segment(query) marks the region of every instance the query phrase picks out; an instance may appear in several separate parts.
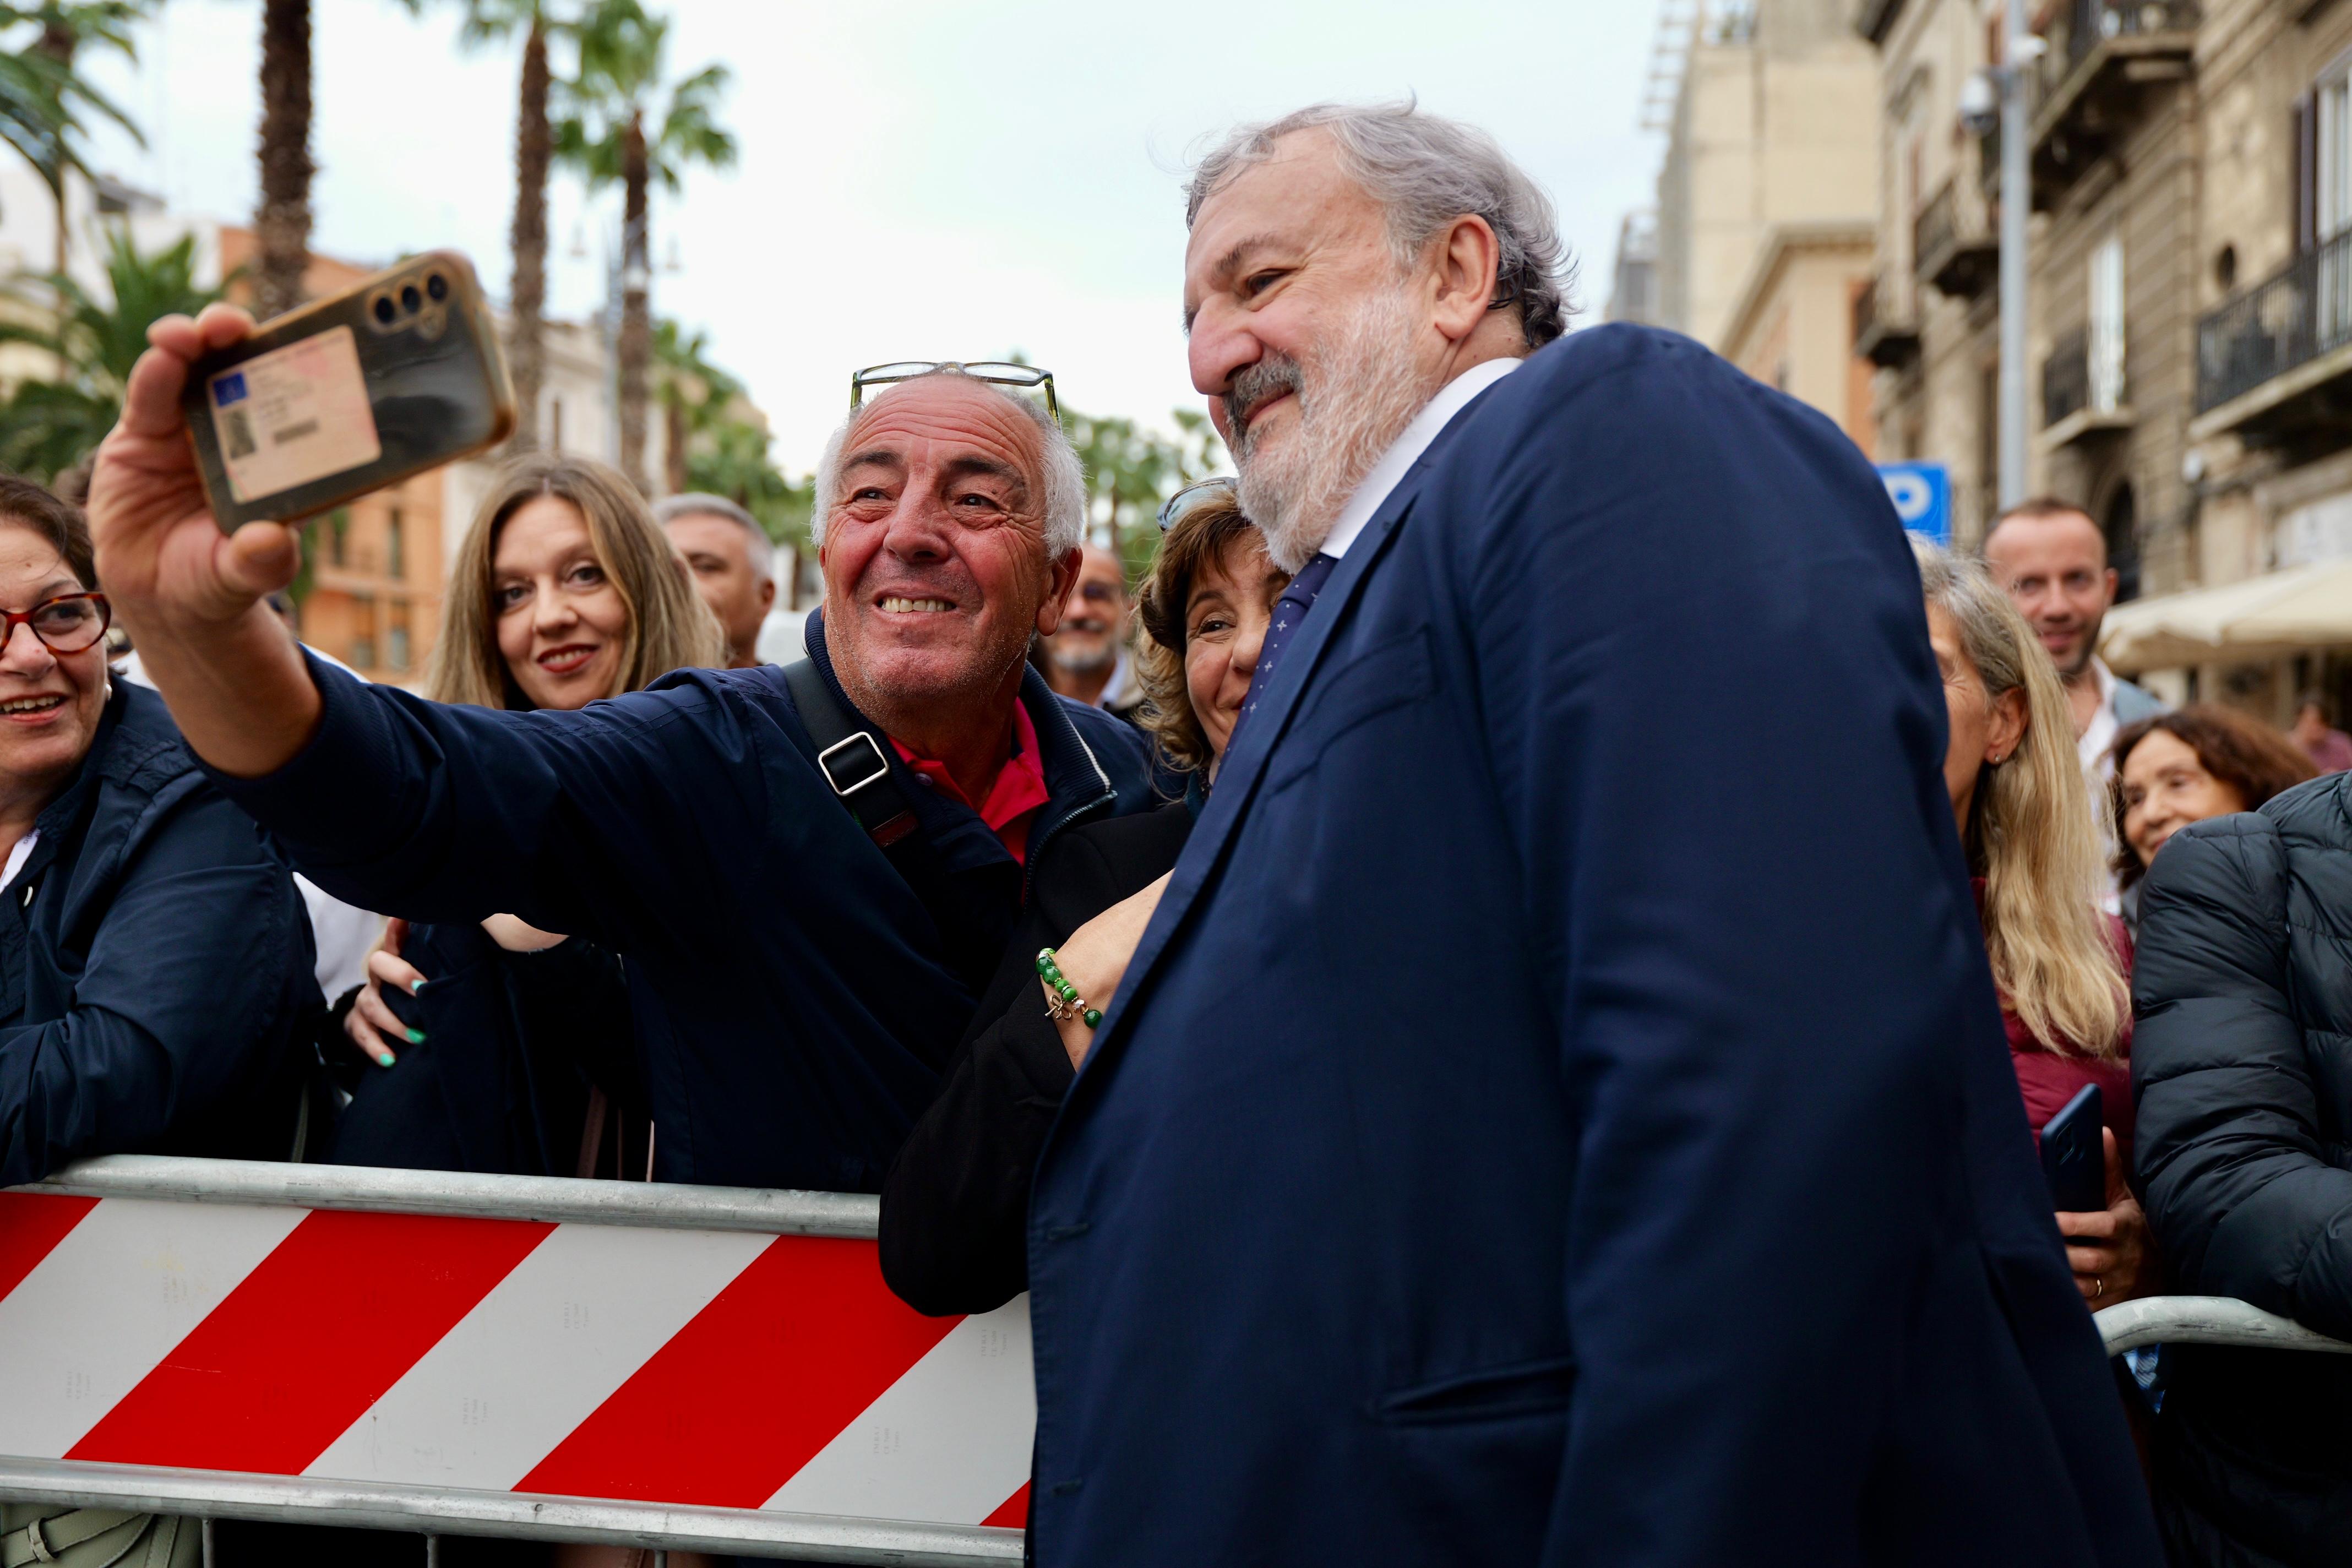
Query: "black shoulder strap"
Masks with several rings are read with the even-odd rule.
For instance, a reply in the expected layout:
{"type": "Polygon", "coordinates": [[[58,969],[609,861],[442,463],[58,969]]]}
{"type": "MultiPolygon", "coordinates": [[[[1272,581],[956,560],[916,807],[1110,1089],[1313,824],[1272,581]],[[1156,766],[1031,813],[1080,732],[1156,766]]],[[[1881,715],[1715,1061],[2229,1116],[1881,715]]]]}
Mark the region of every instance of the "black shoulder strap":
{"type": "Polygon", "coordinates": [[[915,830],[919,823],[891,772],[881,742],[870,727],[857,721],[835,696],[812,660],[803,658],[784,667],[782,673],[804,728],[818,750],[818,764],[833,791],[878,847],[887,850],[915,830]]]}

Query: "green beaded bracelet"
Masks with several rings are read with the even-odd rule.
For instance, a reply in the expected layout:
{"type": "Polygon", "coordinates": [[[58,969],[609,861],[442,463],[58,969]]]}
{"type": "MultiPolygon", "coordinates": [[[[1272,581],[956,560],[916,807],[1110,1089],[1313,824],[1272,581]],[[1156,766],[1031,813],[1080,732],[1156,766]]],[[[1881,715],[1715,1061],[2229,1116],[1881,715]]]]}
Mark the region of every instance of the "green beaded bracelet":
{"type": "Polygon", "coordinates": [[[1060,973],[1054,948],[1041,949],[1035,960],[1035,969],[1050,993],[1047,1006],[1049,1016],[1059,1021],[1075,1016],[1082,1020],[1088,1028],[1099,1027],[1103,1016],[1100,1010],[1088,1005],[1078,996],[1076,987],[1060,973]]]}

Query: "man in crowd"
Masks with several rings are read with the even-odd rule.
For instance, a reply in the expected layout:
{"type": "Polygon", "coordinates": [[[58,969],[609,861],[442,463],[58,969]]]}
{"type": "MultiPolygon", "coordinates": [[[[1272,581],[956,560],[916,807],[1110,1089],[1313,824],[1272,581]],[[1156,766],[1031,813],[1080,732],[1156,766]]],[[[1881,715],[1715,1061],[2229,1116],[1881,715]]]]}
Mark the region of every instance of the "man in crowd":
{"type": "Polygon", "coordinates": [[[1132,604],[1122,563],[1114,552],[1090,543],[1084,549],[1077,579],[1056,633],[1041,640],[1046,680],[1057,694],[1127,718],[1141,704],[1144,696],[1134,676],[1127,641],[1132,604]]]}
{"type": "Polygon", "coordinates": [[[2304,750],[2321,774],[2352,771],[2352,737],[2330,723],[2328,699],[2318,690],[2308,690],[2298,696],[2295,718],[2290,731],[2291,738],[2304,750]]]}
{"type": "Polygon", "coordinates": [[[824,602],[804,671],[688,672],[579,712],[506,712],[422,701],[308,661],[260,597],[291,577],[299,557],[291,530],[252,523],[224,538],[206,510],[177,410],[189,363],[250,330],[241,310],[157,322],[96,468],[90,506],[104,579],[191,747],[232,799],[274,832],[319,882],[359,905],[424,921],[473,921],[505,910],[544,929],[581,934],[624,955],[661,1180],[872,1192],[932,1088],[1017,920],[1027,858],[1071,823],[1139,808],[1148,797],[1142,747],[1127,725],[1054,697],[1024,662],[1031,637],[1053,632],[1076,566],[1084,485],[1076,457],[1051,417],[1026,399],[960,373],[929,374],[873,398],[836,433],[817,477],[824,602]]]}
{"type": "Polygon", "coordinates": [[[776,596],[773,546],[760,525],[744,508],[723,497],[704,493],[687,493],[666,498],[656,506],[655,516],[692,571],[698,592],[720,622],[726,639],[730,668],[751,668],[762,662],[757,652],[758,635],[776,596]]]}
{"type": "Polygon", "coordinates": [[[1029,1230],[1039,1410],[1034,1543],[1048,1568],[1095,1563],[2147,1564],[2159,1559],[2119,1404],[2058,1243],[2021,1117],[1941,776],[1946,715],[1912,557],[1874,473],[1832,424],[1680,337],[1622,326],[1562,338],[1564,252],[1547,198],[1483,133],[1406,106],[1313,109],[1229,137],[1192,181],[1184,290],[1192,366],[1277,563],[1295,571],[1213,795],[1124,973],[1040,1165],[1029,1230]]]}
{"type": "Polygon", "coordinates": [[[1983,542],[1985,560],[2053,658],[2068,695],[2083,768],[2103,806],[2105,782],[2114,774],[2109,749],[2119,728],[2163,710],[2163,703],[2144,689],[2116,676],[2096,652],[2105,613],[2113,605],[2119,577],[2108,561],[2105,533],[2081,507],[2046,496],[2023,501],[2002,513],[1983,542]]]}

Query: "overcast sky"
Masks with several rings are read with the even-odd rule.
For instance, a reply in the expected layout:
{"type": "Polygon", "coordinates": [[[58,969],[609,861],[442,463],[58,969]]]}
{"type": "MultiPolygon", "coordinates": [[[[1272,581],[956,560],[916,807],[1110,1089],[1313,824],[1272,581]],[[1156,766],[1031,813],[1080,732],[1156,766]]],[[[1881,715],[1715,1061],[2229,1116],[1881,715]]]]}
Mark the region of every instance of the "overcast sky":
{"type": "MultiPolygon", "coordinates": [[[[1634,125],[1655,0],[1498,0],[1465,8],[1414,0],[1271,0],[1228,7],[931,0],[671,0],[673,77],[719,60],[735,73],[723,117],[741,146],[733,172],[693,174],[679,196],[656,195],[655,258],[680,265],[656,277],[655,310],[710,331],[714,360],[742,376],[773,423],[779,462],[803,473],[845,408],[850,370],[893,358],[993,358],[1017,349],[1053,371],[1070,405],[1163,424],[1171,406],[1200,405],[1187,380],[1180,326],[1182,169],[1205,136],[1319,99],[1362,100],[1416,92],[1428,108],[1483,123],[1551,191],[1585,268],[1580,298],[1595,311],[1604,302],[1620,217],[1650,200],[1659,143],[1634,125]]],[[[517,44],[462,54],[452,5],[415,18],[391,0],[314,0],[314,249],[365,262],[443,245],[468,251],[494,290],[507,285],[517,44]]],[[[171,0],[143,35],[139,68],[99,67],[148,131],[148,150],[104,139],[99,162],[190,213],[245,222],[255,205],[258,0],[171,0]]],[[[580,317],[600,300],[618,195],[589,200],[562,174],[551,195],[551,310],[580,317]]]]}

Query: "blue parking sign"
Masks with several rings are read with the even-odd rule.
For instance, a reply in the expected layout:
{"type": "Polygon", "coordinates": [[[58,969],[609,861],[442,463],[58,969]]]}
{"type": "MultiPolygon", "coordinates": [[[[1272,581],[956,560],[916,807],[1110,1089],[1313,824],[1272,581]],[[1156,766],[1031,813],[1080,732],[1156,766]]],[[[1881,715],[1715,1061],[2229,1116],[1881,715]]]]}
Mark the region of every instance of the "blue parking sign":
{"type": "Polygon", "coordinates": [[[1940,546],[1949,547],[1952,535],[1950,479],[1946,465],[1936,462],[1877,464],[1877,469],[1895,510],[1906,531],[1925,537],[1940,546]]]}

